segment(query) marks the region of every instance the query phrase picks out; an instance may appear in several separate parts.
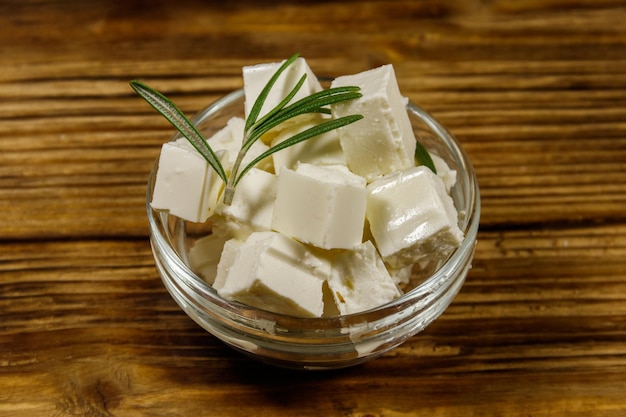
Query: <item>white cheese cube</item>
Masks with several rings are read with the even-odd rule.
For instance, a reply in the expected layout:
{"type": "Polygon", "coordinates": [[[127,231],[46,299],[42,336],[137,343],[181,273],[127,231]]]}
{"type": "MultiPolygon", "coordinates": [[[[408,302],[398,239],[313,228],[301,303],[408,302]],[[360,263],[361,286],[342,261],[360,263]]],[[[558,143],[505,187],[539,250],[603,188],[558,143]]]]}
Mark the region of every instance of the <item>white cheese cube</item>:
{"type": "Polygon", "coordinates": [[[456,170],[452,170],[447,164],[444,159],[434,154],[430,154],[431,158],[433,161],[438,176],[442,178],[443,181],[446,188],[447,193],[450,193],[451,188],[455,185],[456,181],[456,170]]]}
{"type": "Polygon", "coordinates": [[[225,205],[223,201],[219,202],[215,212],[227,220],[233,234],[240,237],[248,234],[254,231],[269,231],[271,228],[273,208],[276,195],[276,189],[277,177],[273,174],[256,168],[252,168],[245,174],[237,185],[231,205],[225,205]]]}
{"type": "Polygon", "coordinates": [[[458,216],[451,197],[447,194],[442,180],[424,165],[384,176],[367,186],[367,216],[372,234],[382,257],[392,268],[400,268],[419,261],[446,258],[461,242],[464,236],[457,223],[458,216]]]}
{"type": "Polygon", "coordinates": [[[330,261],[317,256],[304,245],[277,232],[257,232],[250,235],[248,239],[236,249],[236,256],[229,261],[225,261],[227,272],[224,283],[217,288],[219,295],[226,299],[238,301],[245,304],[270,311],[289,315],[305,317],[321,317],[324,311],[323,295],[323,287],[330,274],[330,261]]]}
{"type": "Polygon", "coordinates": [[[341,144],[346,156],[348,166],[353,172],[366,178],[370,181],[383,175],[414,166],[415,138],[407,111],[396,80],[395,73],[391,65],[386,65],[358,74],[339,77],[332,82],[331,87],[335,87],[355,85],[361,87],[362,98],[338,103],[331,106],[333,114],[336,118],[353,114],[360,114],[364,116],[362,120],[338,129],[341,144]]]}
{"type": "MultiPolygon", "coordinates": [[[[226,172],[230,172],[234,164],[240,149],[242,145],[244,133],[245,123],[244,118],[236,117],[229,119],[226,126],[217,132],[206,141],[216,153],[221,150],[227,151],[226,157],[221,161],[226,172]]],[[[250,148],[247,153],[242,162],[242,168],[262,153],[268,149],[267,145],[260,141],[256,141],[250,148]]],[[[267,158],[256,165],[257,168],[266,170],[271,169],[272,165],[271,158],[267,158]]]]}
{"type": "MultiPolygon", "coordinates": [[[[295,102],[300,99],[322,90],[322,87],[317,78],[312,72],[304,58],[299,57],[295,60],[279,77],[268,95],[260,112],[259,117],[263,116],[281,102],[291,91],[296,85],[302,75],[307,73],[307,78],[296,95],[292,98],[291,103],[295,102]]],[[[251,109],[262,90],[270,79],[282,64],[282,62],[275,63],[267,63],[243,67],[244,92],[245,96],[245,116],[248,117],[251,109]]]]}
{"type": "Polygon", "coordinates": [[[230,269],[235,263],[239,249],[243,243],[243,241],[238,239],[229,239],[224,243],[216,269],[216,275],[212,286],[219,292],[223,288],[226,282],[230,269]]]}
{"type": "MultiPolygon", "coordinates": [[[[332,130],[323,134],[277,152],[272,155],[275,172],[279,172],[282,167],[286,167],[293,170],[298,162],[319,165],[346,165],[346,159],[340,144],[339,137],[336,130],[332,130]]],[[[297,134],[322,123],[328,119],[316,114],[309,118],[299,119],[300,123],[294,125],[289,129],[282,129],[277,135],[272,138],[271,146],[274,146],[284,141],[297,134]]]]}
{"type": "MultiPolygon", "coordinates": [[[[176,141],[163,144],[160,156],[155,185],[152,198],[151,205],[155,210],[168,210],[171,214],[192,222],[203,222],[214,212],[223,185],[222,181],[217,174],[200,154],[183,138],[176,141]]],[[[218,157],[224,155],[219,153],[218,157]]]]}
{"type": "Polygon", "coordinates": [[[206,281],[210,284],[213,284],[217,273],[218,264],[227,238],[223,236],[219,236],[214,234],[210,234],[195,241],[188,252],[189,263],[192,269],[206,281]]]}
{"type": "Polygon", "coordinates": [[[340,314],[351,314],[360,312],[380,306],[400,296],[401,293],[389,274],[375,247],[371,241],[366,241],[351,250],[347,250],[335,257],[332,262],[331,276],[328,282],[340,314]]]}
{"type": "Polygon", "coordinates": [[[324,249],[343,248],[351,248],[362,242],[366,205],[366,180],[352,173],[344,166],[317,166],[309,164],[299,164],[294,171],[283,167],[279,173],[276,196],[272,221],[272,229],[299,240],[324,249]]]}

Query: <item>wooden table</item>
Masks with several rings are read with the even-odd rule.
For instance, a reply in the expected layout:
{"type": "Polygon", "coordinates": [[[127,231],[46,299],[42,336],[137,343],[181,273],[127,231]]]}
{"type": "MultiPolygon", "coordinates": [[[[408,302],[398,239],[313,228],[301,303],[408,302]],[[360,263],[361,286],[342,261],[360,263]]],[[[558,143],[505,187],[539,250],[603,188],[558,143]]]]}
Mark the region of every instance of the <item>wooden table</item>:
{"type": "Polygon", "coordinates": [[[486,1],[199,1],[41,1],[12,0],[0,2],[0,415],[5,416],[519,416],[626,416],[626,12],[626,2],[606,0],[486,1]],[[319,76],[349,74],[392,62],[404,94],[439,118],[459,139],[475,163],[483,197],[481,230],[474,265],[460,294],[439,320],[395,350],[365,365],[334,372],[292,372],[260,365],[231,350],[193,323],[175,304],[158,278],[148,243],[144,193],[148,172],[171,127],[131,91],[127,81],[139,77],[170,96],[190,114],[225,93],[241,86],[241,66],[283,59],[299,50],[319,76]]]}

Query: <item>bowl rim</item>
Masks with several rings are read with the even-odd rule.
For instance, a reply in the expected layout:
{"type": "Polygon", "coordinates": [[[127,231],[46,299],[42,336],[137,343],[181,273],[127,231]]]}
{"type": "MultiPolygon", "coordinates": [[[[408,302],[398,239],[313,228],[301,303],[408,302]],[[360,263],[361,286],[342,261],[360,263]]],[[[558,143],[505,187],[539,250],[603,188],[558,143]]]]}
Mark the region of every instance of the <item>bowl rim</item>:
{"type": "MultiPolygon", "coordinates": [[[[306,323],[306,328],[318,327],[314,323],[326,323],[323,327],[344,326],[346,321],[359,320],[360,317],[379,316],[381,312],[387,310],[398,311],[413,301],[433,292],[432,287],[436,284],[453,279],[455,275],[446,266],[455,266],[461,264],[466,260],[468,251],[473,253],[478,231],[481,207],[478,180],[469,157],[455,137],[428,112],[418,105],[409,100],[406,107],[436,134],[450,150],[458,167],[464,171],[466,175],[457,175],[457,188],[459,180],[463,181],[462,189],[465,194],[465,212],[461,229],[464,233],[463,241],[436,271],[417,285],[397,298],[374,308],[360,312],[330,317],[297,317],[265,310],[237,302],[232,302],[221,297],[211,285],[195,273],[174,250],[159,226],[164,224],[163,219],[170,215],[166,212],[153,210],[150,203],[157,170],[159,157],[154,161],[149,177],[146,193],[146,208],[149,221],[151,242],[184,274],[184,283],[214,307],[225,310],[230,314],[248,319],[252,317],[270,317],[291,322],[306,323]]],[[[191,117],[190,121],[195,125],[199,124],[245,96],[243,88],[239,88],[219,98],[191,117]]],[[[170,140],[181,138],[180,134],[174,134],[170,140]]],[[[457,207],[458,213],[462,211],[457,207]]],[[[182,222],[182,218],[176,220],[182,222]]]]}

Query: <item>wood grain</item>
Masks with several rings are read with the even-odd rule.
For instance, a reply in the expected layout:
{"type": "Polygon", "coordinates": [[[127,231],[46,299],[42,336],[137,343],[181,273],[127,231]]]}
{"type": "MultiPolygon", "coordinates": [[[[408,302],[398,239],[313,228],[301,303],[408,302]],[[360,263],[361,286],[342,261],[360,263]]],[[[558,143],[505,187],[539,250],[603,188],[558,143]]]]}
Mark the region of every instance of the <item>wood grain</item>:
{"type": "Polygon", "coordinates": [[[107,2],[10,0],[0,3],[0,326],[0,416],[210,416],[532,416],[624,416],[626,412],[626,146],[626,3],[614,0],[376,1],[263,1],[205,2],[197,0],[107,2]],[[141,78],[172,97],[184,111],[192,114],[225,93],[241,86],[241,66],[284,58],[299,50],[320,77],[361,71],[387,62],[394,65],[403,93],[435,115],[458,138],[471,157],[479,179],[482,199],[481,229],[473,267],[459,296],[438,321],[397,349],[365,365],[336,372],[295,373],[258,364],[229,349],[194,324],[177,306],[160,283],[150,252],[144,195],[147,177],[160,146],[172,133],[167,124],[132,93],[127,81],[141,78]]]}

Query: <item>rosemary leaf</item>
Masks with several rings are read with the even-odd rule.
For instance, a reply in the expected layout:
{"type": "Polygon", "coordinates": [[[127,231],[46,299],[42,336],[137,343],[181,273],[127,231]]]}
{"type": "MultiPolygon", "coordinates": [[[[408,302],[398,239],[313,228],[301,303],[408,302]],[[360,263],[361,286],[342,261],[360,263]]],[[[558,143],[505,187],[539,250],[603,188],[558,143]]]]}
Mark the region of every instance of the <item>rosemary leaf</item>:
{"type": "Polygon", "coordinates": [[[429,153],[425,147],[417,140],[416,145],[415,153],[414,155],[417,165],[423,165],[429,168],[433,173],[437,174],[437,171],[433,161],[429,153]]]}
{"type": "Polygon", "coordinates": [[[139,81],[134,80],[130,82],[131,87],[158,112],[168,120],[192,145],[204,158],[226,184],[227,176],[218,158],[210,146],[197,129],[174,103],[162,94],[143,83],[139,81]]]}
{"type": "MultiPolygon", "coordinates": [[[[285,121],[302,114],[318,112],[325,106],[343,101],[355,99],[362,97],[362,94],[358,92],[348,91],[338,91],[331,95],[325,95],[318,97],[314,100],[307,100],[308,98],[303,99],[304,102],[297,102],[292,105],[285,108],[276,114],[272,121],[273,127],[285,121]]],[[[264,125],[263,129],[266,129],[264,125]]],[[[271,127],[267,129],[268,131],[271,127]]]]}
{"type": "Polygon", "coordinates": [[[253,124],[255,123],[264,104],[271,90],[281,74],[299,57],[298,52],[286,60],[277,70],[264,87],[255,101],[246,120],[245,131],[248,131],[253,124]]]}
{"type": "Polygon", "coordinates": [[[357,92],[358,87],[339,87],[331,89],[324,90],[302,99],[290,105],[275,113],[271,119],[266,120],[261,124],[254,124],[249,134],[250,136],[249,141],[254,142],[264,134],[273,128],[288,120],[300,115],[308,113],[320,113],[329,114],[330,110],[322,106],[325,106],[343,101],[359,98],[363,95],[357,92]]]}

